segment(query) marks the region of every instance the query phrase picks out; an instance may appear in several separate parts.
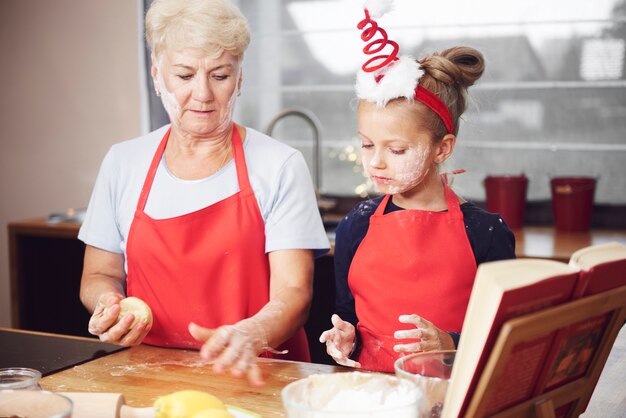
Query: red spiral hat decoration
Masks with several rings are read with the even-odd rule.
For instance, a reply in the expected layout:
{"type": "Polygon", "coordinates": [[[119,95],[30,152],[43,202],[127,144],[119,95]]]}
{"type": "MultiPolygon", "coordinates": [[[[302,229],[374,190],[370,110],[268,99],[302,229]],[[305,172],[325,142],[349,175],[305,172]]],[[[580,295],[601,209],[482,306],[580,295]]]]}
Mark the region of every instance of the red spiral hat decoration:
{"type": "MultiPolygon", "coordinates": [[[[365,18],[358,23],[357,28],[362,31],[361,38],[366,44],[362,51],[367,55],[372,56],[360,67],[364,72],[371,73],[383,68],[398,60],[399,46],[397,42],[388,39],[387,32],[379,26],[377,22],[371,18],[369,10],[364,8],[365,18]],[[389,54],[381,53],[388,46],[393,47],[389,54]],[[380,38],[372,40],[378,34],[380,38]]],[[[419,80],[414,80],[415,85],[412,96],[412,99],[419,101],[434,111],[444,124],[448,133],[454,133],[454,124],[449,110],[444,102],[434,93],[419,85],[419,80]]],[[[377,84],[385,76],[385,72],[374,76],[377,84]]],[[[378,94],[374,101],[382,100],[378,94]]],[[[387,72],[386,74],[391,74],[393,72],[387,72]]],[[[366,99],[371,100],[371,96],[366,99]]]]}
{"type": "Polygon", "coordinates": [[[377,54],[385,48],[390,45],[393,49],[389,55],[382,54],[376,55],[367,60],[361,67],[364,72],[374,72],[388,65],[398,59],[399,46],[397,42],[388,39],[387,31],[378,26],[376,21],[371,18],[369,11],[365,8],[365,18],[358,23],[357,28],[362,31],[361,38],[363,41],[368,42],[362,50],[367,55],[372,55],[377,54]],[[381,38],[369,42],[378,32],[381,38]]]}

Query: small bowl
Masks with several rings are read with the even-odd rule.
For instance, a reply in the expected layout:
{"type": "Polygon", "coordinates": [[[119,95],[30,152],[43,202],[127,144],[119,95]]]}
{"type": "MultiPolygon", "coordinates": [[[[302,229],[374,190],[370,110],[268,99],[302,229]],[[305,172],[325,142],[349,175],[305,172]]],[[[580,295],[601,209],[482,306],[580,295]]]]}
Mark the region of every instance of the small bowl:
{"type": "Polygon", "coordinates": [[[37,370],[29,368],[0,368],[0,390],[14,390],[27,389],[36,390],[40,389],[39,382],[43,374],[37,370]]]}
{"type": "Polygon", "coordinates": [[[446,350],[442,351],[431,351],[412,354],[402,357],[395,361],[394,366],[396,376],[413,382],[420,390],[422,395],[419,407],[419,418],[426,417],[431,418],[440,416],[443,409],[444,402],[449,383],[456,352],[455,350],[446,350]]]}
{"type": "Polygon", "coordinates": [[[62,395],[46,391],[36,390],[6,390],[0,392],[0,416],[38,418],[71,418],[73,404],[70,399],[62,395]]]}
{"type": "Polygon", "coordinates": [[[415,385],[408,380],[400,379],[394,376],[377,373],[345,372],[345,373],[317,374],[288,384],[281,392],[283,404],[289,418],[336,418],[340,417],[355,418],[359,417],[378,418],[414,418],[417,414],[419,393],[415,385]]]}

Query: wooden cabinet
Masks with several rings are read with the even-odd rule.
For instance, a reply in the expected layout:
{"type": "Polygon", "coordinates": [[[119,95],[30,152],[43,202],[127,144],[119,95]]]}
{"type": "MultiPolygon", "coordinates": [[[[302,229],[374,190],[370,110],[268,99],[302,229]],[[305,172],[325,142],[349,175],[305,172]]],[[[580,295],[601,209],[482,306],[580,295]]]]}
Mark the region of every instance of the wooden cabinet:
{"type": "Polygon", "coordinates": [[[12,326],[20,329],[81,336],[91,336],[87,330],[90,315],[79,300],[79,288],[83,264],[84,244],[76,238],[80,225],[75,223],[48,224],[44,219],[36,219],[8,223],[10,266],[10,281],[12,312],[12,326]]]}

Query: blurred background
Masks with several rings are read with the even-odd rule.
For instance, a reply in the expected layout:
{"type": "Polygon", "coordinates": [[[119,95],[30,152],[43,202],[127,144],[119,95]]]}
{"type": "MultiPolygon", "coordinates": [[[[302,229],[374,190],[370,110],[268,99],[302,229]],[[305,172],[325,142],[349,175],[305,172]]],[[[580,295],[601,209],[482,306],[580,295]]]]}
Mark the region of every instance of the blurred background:
{"type": "MultiPolygon", "coordinates": [[[[485,176],[525,174],[529,180],[527,197],[539,220],[549,221],[550,179],[557,176],[589,176],[597,178],[595,203],[611,211],[617,227],[626,207],[626,0],[479,1],[441,0],[434,2],[395,0],[395,9],[378,21],[401,46],[401,53],[417,57],[455,45],[473,46],[485,54],[486,74],[470,91],[470,105],[461,124],[457,149],[445,170],[464,169],[468,172],[455,178],[455,190],[465,198],[480,203],[485,201],[485,176]]],[[[149,0],[110,0],[103,2],[73,0],[1,0],[0,5],[0,44],[3,57],[0,67],[2,136],[0,140],[0,222],[5,229],[8,222],[86,206],[101,161],[111,144],[140,135],[165,123],[164,113],[148,78],[149,58],[144,46],[142,17],[149,0]]],[[[273,136],[303,151],[322,197],[362,198],[372,194],[363,176],[359,158],[353,85],[356,71],[364,59],[357,23],[363,16],[361,0],[238,0],[238,4],[251,23],[252,41],[244,62],[244,84],[234,120],[263,132],[271,126],[273,136]],[[285,108],[299,111],[279,118],[285,108]]],[[[10,326],[9,258],[5,231],[0,240],[0,326],[10,326]]]]}

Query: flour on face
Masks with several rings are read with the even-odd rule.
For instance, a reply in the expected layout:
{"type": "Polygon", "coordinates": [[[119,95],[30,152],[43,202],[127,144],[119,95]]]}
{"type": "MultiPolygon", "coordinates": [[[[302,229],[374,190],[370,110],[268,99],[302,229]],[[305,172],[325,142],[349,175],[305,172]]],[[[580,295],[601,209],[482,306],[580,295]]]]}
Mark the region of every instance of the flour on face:
{"type": "Polygon", "coordinates": [[[412,189],[419,185],[427,176],[430,171],[431,167],[428,163],[428,157],[432,149],[428,146],[423,144],[417,144],[413,147],[410,147],[405,153],[406,159],[399,164],[394,176],[395,184],[392,184],[389,189],[389,194],[394,194],[403,193],[412,189]]]}

